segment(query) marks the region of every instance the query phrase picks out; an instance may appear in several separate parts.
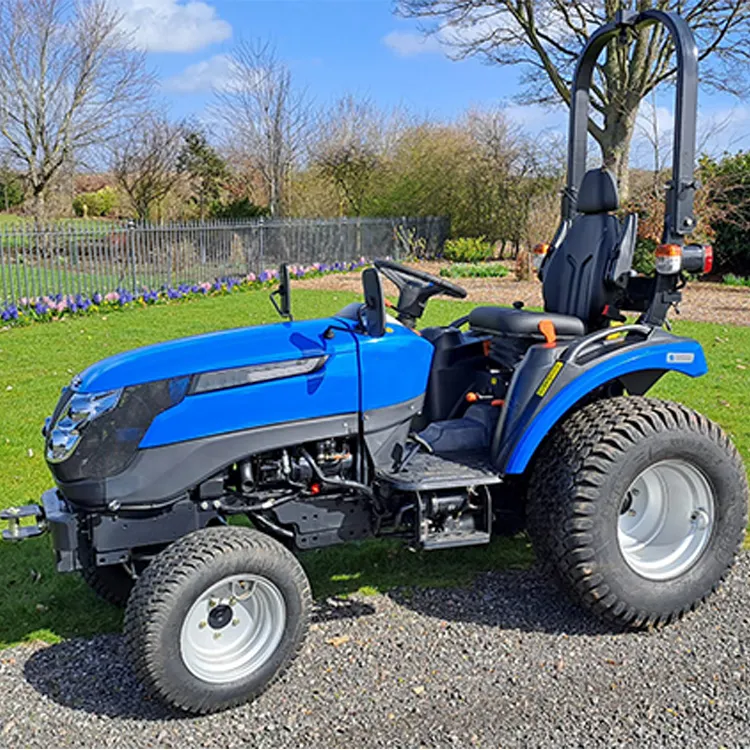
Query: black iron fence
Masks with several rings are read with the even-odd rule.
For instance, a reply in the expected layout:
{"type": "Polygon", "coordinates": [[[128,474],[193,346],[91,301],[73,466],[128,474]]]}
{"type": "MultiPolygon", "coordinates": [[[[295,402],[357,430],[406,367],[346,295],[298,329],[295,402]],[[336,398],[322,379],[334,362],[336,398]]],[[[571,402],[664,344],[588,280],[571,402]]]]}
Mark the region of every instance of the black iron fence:
{"type": "Polygon", "coordinates": [[[251,273],[258,275],[282,262],[305,266],[317,263],[326,266],[388,256],[399,258],[407,255],[428,258],[439,256],[450,229],[449,219],[442,217],[414,218],[262,219],[248,221],[217,221],[165,224],[71,220],[40,225],[23,221],[0,225],[0,303],[15,304],[23,300],[56,295],[89,295],[123,289],[136,293],[141,290],[168,288],[182,284],[194,284],[226,277],[241,277],[251,273]]]}

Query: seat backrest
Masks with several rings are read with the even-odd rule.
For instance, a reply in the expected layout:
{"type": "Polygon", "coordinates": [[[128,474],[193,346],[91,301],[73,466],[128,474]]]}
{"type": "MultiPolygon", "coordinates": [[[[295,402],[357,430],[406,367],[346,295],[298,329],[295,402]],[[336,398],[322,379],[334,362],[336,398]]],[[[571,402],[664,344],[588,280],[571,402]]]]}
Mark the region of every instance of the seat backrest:
{"type": "Polygon", "coordinates": [[[603,311],[612,296],[611,287],[607,277],[622,234],[620,222],[612,213],[618,209],[619,202],[616,181],[611,173],[603,168],[588,171],[582,181],[577,202],[578,215],[574,220],[561,243],[552,253],[543,267],[542,273],[545,308],[548,312],[578,317],[590,328],[595,327],[602,319],[603,311]]]}

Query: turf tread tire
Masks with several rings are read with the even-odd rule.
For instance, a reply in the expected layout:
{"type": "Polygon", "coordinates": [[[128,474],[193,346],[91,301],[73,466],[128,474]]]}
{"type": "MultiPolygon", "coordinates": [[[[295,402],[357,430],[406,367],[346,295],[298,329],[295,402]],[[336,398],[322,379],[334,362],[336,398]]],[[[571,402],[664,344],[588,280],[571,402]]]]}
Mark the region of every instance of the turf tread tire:
{"type": "Polygon", "coordinates": [[[527,528],[542,570],[552,570],[578,603],[604,620],[619,626],[637,629],[662,625],[674,621],[701,604],[717,589],[727,574],[744,539],[747,514],[747,478],[740,455],[730,439],[718,425],[699,413],[675,402],[635,396],[611,398],[592,403],[573,413],[555,428],[538,452],[533,465],[527,501],[527,528]],[[636,606],[613,590],[611,571],[600,564],[599,551],[592,547],[596,524],[600,522],[601,507],[616,463],[639,445],[664,433],[693,436],[721,452],[734,489],[729,508],[721,514],[723,524],[725,515],[730,518],[724,525],[718,549],[714,549],[717,573],[701,585],[682,606],[670,608],[636,606]]]}
{"type": "Polygon", "coordinates": [[[254,699],[285,672],[302,648],[311,617],[312,599],[309,582],[301,565],[290,551],[274,539],[256,530],[240,527],[223,526],[200,530],[184,536],[169,546],[152,561],[134,587],[125,612],[124,635],[136,675],[148,691],[157,695],[167,704],[192,714],[204,714],[226,709],[254,699]],[[290,637],[284,636],[278,650],[279,664],[269,679],[238,694],[217,697],[203,688],[207,685],[194,678],[182,683],[169,678],[165,672],[164,635],[172,609],[180,605],[181,593],[188,582],[222,559],[235,554],[250,556],[276,568],[289,581],[299,599],[290,637]]]}
{"type": "Polygon", "coordinates": [[[81,576],[97,596],[103,600],[117,607],[124,608],[135,583],[135,581],[125,569],[119,565],[101,567],[91,566],[84,567],[81,571],[81,576]]]}

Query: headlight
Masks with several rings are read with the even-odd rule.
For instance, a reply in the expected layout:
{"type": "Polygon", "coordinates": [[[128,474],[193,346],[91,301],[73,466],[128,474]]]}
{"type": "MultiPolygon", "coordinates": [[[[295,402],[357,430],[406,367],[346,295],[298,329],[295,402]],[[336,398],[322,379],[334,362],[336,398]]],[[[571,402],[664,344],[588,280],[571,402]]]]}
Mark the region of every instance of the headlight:
{"type": "Polygon", "coordinates": [[[102,393],[88,394],[75,393],[70,398],[55,422],[48,431],[47,460],[51,463],[59,463],[68,459],[78,445],[84,431],[92,421],[112,410],[116,407],[122,395],[123,390],[119,389],[102,393]]]}
{"type": "Polygon", "coordinates": [[[189,376],[155,381],[111,391],[89,394],[76,392],[74,386],[65,390],[46,431],[46,457],[56,478],[63,482],[106,478],[122,472],[136,454],[140,441],[153,420],[157,415],[181,402],[186,395],[190,381],[189,376]]]}

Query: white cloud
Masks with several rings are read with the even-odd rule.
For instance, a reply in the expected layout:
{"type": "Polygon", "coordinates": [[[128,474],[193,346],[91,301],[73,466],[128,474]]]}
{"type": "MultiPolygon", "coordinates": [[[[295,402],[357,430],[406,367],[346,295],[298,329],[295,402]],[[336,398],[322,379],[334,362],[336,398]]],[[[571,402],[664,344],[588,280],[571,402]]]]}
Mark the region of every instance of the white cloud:
{"type": "Polygon", "coordinates": [[[232,28],[229,23],[218,17],[216,10],[213,6],[198,0],[111,0],[122,15],[124,29],[132,34],[135,43],[145,50],[159,52],[191,52],[228,39],[232,33],[232,28]]]}
{"type": "Polygon", "coordinates": [[[383,43],[397,54],[403,57],[413,56],[425,53],[439,53],[443,50],[440,40],[434,36],[425,36],[418,33],[408,32],[392,31],[383,38],[383,43]]]}
{"type": "Polygon", "coordinates": [[[165,88],[182,93],[195,93],[229,89],[232,76],[232,62],[228,55],[220,54],[188,66],[184,71],[168,79],[164,83],[165,88]]]}

